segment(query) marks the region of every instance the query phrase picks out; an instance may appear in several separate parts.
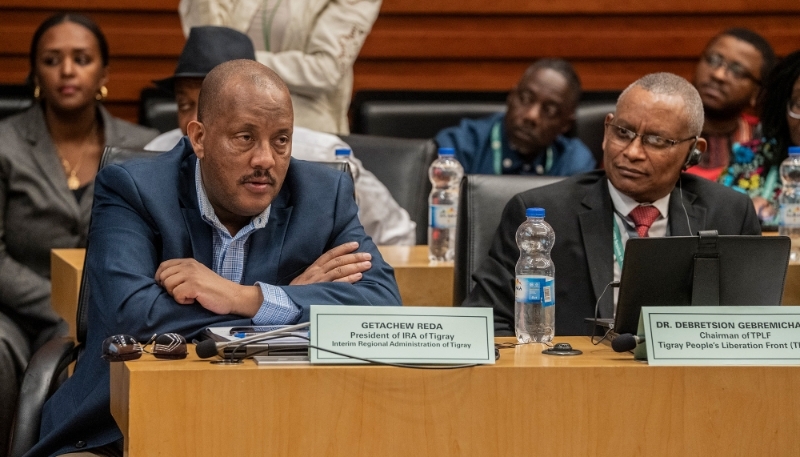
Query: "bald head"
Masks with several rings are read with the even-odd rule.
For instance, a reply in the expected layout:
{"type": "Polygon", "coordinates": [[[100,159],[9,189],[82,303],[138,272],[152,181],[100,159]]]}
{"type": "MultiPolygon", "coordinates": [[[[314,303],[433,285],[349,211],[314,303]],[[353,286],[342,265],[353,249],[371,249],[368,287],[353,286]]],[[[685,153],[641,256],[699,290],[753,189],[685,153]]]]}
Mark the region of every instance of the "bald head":
{"type": "Polygon", "coordinates": [[[187,134],[199,163],[201,179],[209,201],[221,223],[234,235],[254,217],[266,210],[280,191],[290,166],[293,128],[293,113],[291,97],[285,84],[273,71],[255,61],[235,60],[218,65],[208,74],[202,84],[198,102],[198,120],[187,123],[187,134]]]}
{"type": "Polygon", "coordinates": [[[198,109],[197,118],[200,123],[213,122],[220,112],[224,112],[238,104],[234,92],[243,85],[256,88],[259,93],[269,96],[277,102],[281,100],[289,100],[288,109],[292,110],[288,88],[281,78],[269,68],[255,61],[244,59],[227,61],[215,67],[208,74],[203,81],[198,102],[198,109]]]}
{"type": "Polygon", "coordinates": [[[645,76],[636,81],[626,88],[620,95],[618,100],[622,100],[635,87],[639,87],[653,94],[662,95],[676,95],[682,97],[685,106],[681,114],[685,114],[689,130],[686,134],[698,136],[701,133],[704,121],[702,100],[696,88],[685,79],[677,75],[669,73],[653,73],[645,76]]]}

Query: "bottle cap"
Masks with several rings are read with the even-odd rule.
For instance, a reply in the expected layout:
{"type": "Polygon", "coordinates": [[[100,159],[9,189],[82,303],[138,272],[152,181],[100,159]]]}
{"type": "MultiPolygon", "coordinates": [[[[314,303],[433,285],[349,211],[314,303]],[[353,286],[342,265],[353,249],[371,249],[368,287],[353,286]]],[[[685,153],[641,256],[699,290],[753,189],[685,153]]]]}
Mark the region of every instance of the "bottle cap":
{"type": "Polygon", "coordinates": [[[452,156],[456,153],[454,148],[447,147],[443,147],[438,149],[438,155],[452,156]]]}
{"type": "Polygon", "coordinates": [[[336,149],[335,150],[335,154],[337,157],[340,156],[349,156],[351,153],[351,149],[345,148],[338,148],[336,149]]]}
{"type": "Polygon", "coordinates": [[[800,155],[800,146],[790,146],[788,149],[788,154],[791,155],[800,155]]]}
{"type": "Polygon", "coordinates": [[[526,217],[531,217],[544,218],[545,216],[545,210],[542,208],[527,208],[526,211],[526,217]]]}

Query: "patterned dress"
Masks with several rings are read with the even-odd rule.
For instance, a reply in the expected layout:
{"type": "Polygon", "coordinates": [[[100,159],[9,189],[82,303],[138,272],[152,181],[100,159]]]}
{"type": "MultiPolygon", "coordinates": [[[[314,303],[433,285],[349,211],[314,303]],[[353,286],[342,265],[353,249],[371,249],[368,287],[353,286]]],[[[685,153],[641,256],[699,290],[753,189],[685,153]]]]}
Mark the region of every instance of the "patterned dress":
{"type": "MultiPolygon", "coordinates": [[[[752,198],[761,197],[768,201],[773,207],[777,209],[777,200],[781,190],[781,185],[778,160],[779,154],[774,140],[768,140],[764,138],[760,138],[741,143],[733,143],[731,162],[722,172],[718,179],[721,184],[748,195],[752,198]]],[[[777,224],[777,217],[768,217],[764,214],[758,214],[763,223],[777,224]]]]}

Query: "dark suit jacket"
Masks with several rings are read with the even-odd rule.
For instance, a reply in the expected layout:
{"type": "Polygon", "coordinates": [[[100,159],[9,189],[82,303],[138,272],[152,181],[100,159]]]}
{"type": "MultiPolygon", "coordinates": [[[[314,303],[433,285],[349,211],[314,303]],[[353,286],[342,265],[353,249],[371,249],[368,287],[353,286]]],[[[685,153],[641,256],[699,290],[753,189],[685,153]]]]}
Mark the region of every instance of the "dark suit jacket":
{"type": "MultiPolygon", "coordinates": [[[[608,283],[613,280],[613,207],[605,174],[602,170],[572,177],[560,182],[521,193],[512,198],[506,206],[487,259],[473,275],[476,284],[463,306],[494,307],[496,336],[514,336],[514,295],[513,288],[515,266],[520,254],[515,241],[516,230],[525,219],[525,209],[529,207],[543,207],[546,211],[545,219],[555,230],[555,243],[551,253],[555,268],[556,306],[556,335],[586,335],[592,330],[582,319],[594,316],[595,303],[608,283]]],[[[692,175],[681,174],[683,200],[686,215],[681,205],[681,191],[677,185],[671,194],[668,217],[669,233],[674,236],[696,234],[700,230],[716,230],[722,235],[760,235],[760,226],[749,197],[717,184],[692,175]],[[687,213],[692,232],[687,228],[687,213]]],[[[613,295],[609,290],[602,299],[611,301],[613,295]]]]}
{"type": "MultiPolygon", "coordinates": [[[[155,158],[106,167],[98,174],[86,264],[89,273],[90,295],[86,349],[74,374],[45,405],[40,442],[30,455],[45,455],[79,451],[73,444],[83,440],[86,449],[116,441],[123,437],[109,413],[109,362],[101,359],[101,342],[112,334],[129,334],[143,342],[155,333],[178,332],[190,340],[197,337],[205,327],[215,325],[248,325],[251,321],[235,315],[217,315],[197,305],[179,305],[152,279],[159,264],[167,259],[192,257],[212,268],[212,228],[201,219],[195,186],[196,157],[187,141],[183,140],[175,149],[155,158]]],[[[300,321],[308,321],[310,304],[374,305],[397,305],[401,303],[392,268],[386,264],[358,220],[352,180],[343,173],[318,164],[292,159],[285,182],[273,202],[267,226],[251,234],[242,283],[250,285],[258,281],[280,286],[304,310],[300,321]],[[327,250],[349,241],[359,241],[359,251],[372,253],[372,267],[356,284],[334,283],[294,286],[287,285],[327,250]]]]}

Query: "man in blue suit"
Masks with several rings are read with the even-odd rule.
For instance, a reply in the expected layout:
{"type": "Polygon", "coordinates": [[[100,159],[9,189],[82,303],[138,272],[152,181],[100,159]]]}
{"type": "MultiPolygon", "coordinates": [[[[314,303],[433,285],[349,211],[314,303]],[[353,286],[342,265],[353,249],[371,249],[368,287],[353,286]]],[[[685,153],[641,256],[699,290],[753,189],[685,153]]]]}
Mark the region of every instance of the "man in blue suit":
{"type": "Polygon", "coordinates": [[[40,441],[29,455],[59,455],[89,451],[91,455],[120,455],[122,436],[109,412],[109,363],[101,358],[101,342],[110,335],[128,334],[143,342],[154,334],[177,332],[192,340],[207,326],[285,324],[308,321],[310,304],[400,305],[395,277],[358,221],[352,180],[345,174],[321,165],[291,159],[293,112],[288,88],[273,71],[252,60],[233,60],[217,67],[207,75],[200,93],[198,120],[188,124],[188,137],[169,152],[155,158],[106,167],[98,174],[87,261],[90,295],[86,349],[73,375],[45,405],[40,441]]]}

